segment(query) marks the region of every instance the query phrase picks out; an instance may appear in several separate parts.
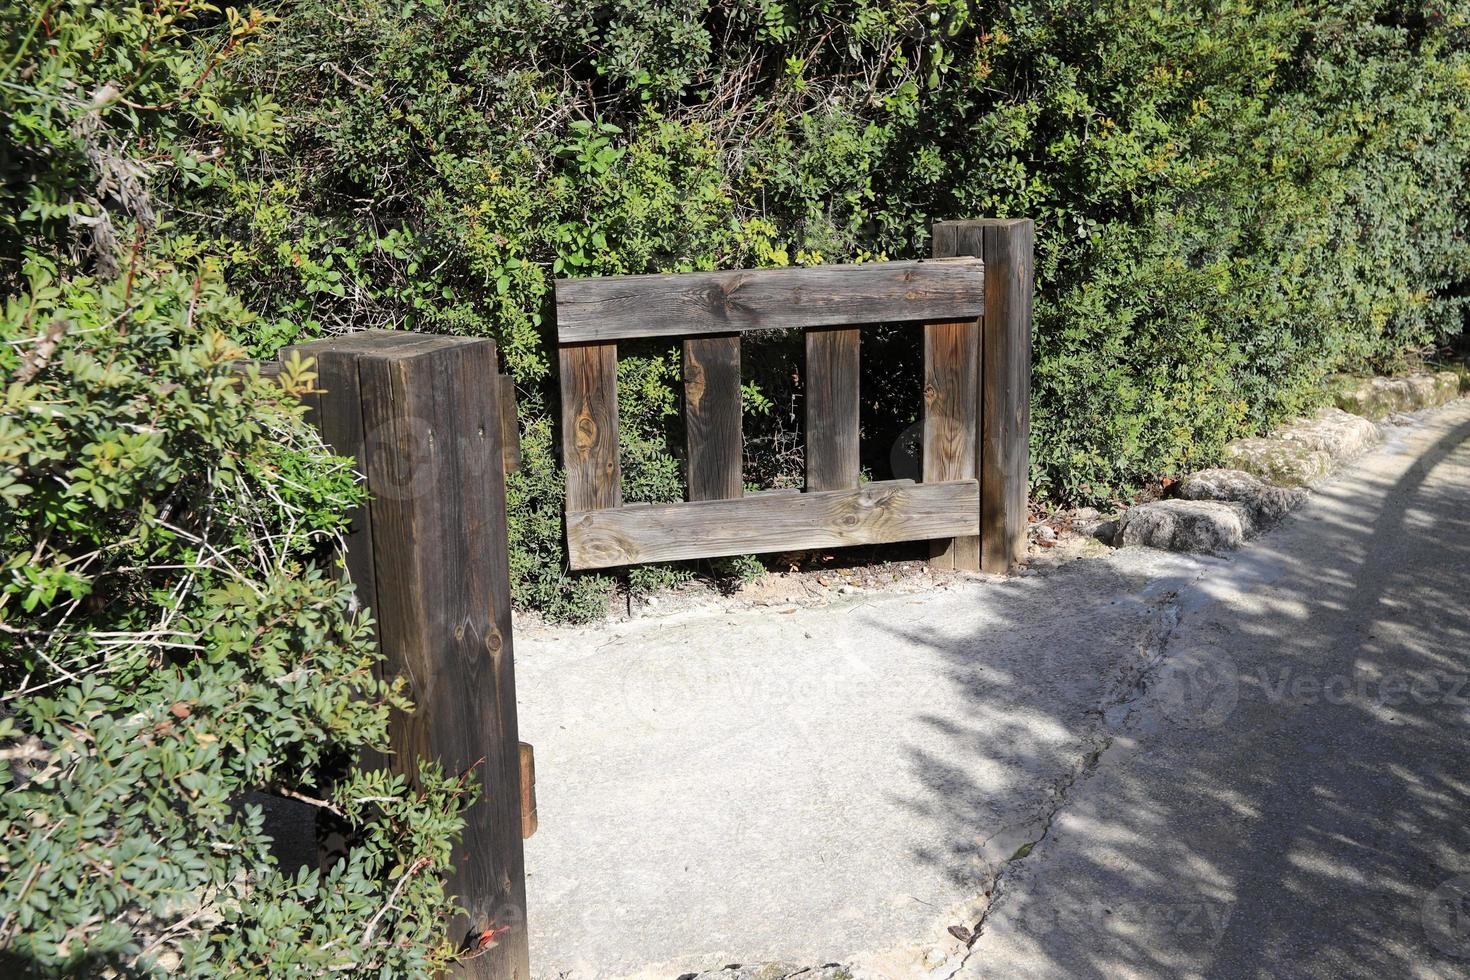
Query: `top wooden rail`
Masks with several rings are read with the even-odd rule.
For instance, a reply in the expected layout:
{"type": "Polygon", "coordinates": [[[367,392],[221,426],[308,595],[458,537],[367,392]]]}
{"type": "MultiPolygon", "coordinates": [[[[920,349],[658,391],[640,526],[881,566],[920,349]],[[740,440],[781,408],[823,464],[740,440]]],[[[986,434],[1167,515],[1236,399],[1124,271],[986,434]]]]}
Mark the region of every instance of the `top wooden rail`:
{"type": "Polygon", "coordinates": [[[687,337],[761,330],[840,326],[871,322],[974,320],[983,315],[985,302],[984,262],[977,257],[960,257],[932,260],[879,262],[847,265],[556,280],[558,342],[568,344],[667,336],[687,337]]]}

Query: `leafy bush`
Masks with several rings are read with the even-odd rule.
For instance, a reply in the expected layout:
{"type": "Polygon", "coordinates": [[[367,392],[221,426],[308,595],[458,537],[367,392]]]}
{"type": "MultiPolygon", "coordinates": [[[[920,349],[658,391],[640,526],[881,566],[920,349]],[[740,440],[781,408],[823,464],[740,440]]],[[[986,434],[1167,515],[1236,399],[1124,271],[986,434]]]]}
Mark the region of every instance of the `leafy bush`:
{"type": "MultiPolygon", "coordinates": [[[[517,601],[568,617],[598,610],[610,579],[568,576],[561,558],[550,290],[553,277],[923,256],[934,218],[1024,215],[1038,220],[1033,486],[1042,496],[1082,502],[1128,492],[1147,477],[1213,461],[1224,442],[1315,403],[1330,372],[1387,367],[1460,331],[1470,270],[1466,246],[1467,6],[1380,0],[1092,4],[1043,0],[983,8],[953,0],[678,0],[555,4],[542,0],[361,2],[348,14],[325,0],[295,0],[260,48],[234,70],[281,101],[281,150],[240,158],[210,196],[231,218],[214,232],[236,253],[230,277],[274,322],[254,334],[260,352],[305,334],[389,325],[497,336],[521,391],[526,470],[511,483],[517,601]]],[[[669,395],[676,355],[670,347],[624,352],[625,479],[641,500],[679,496],[680,429],[669,395]]],[[[776,339],[747,345],[748,479],[768,485],[800,480],[799,348],[776,339]]],[[[888,369],[914,360],[912,334],[869,342],[864,461],[876,473],[917,408],[918,379],[888,369]]]]}
{"type": "Polygon", "coordinates": [[[4,140],[0,271],[8,294],[0,324],[0,779],[0,974],[11,975],[431,975],[453,955],[442,926],[453,906],[441,884],[465,791],[459,775],[430,773],[418,785],[353,763],[361,749],[384,746],[389,709],[408,709],[401,682],[377,677],[381,659],[350,585],[329,568],[344,510],[364,499],[348,460],[330,455],[305,420],[298,397],[314,376],[297,361],[276,381],[234,371],[242,337],[261,328],[220,276],[221,259],[173,228],[153,189],[157,179],[207,186],[230,151],[269,146],[275,124],[264,100],[223,82],[222,60],[245,47],[263,19],[191,0],[149,8],[74,2],[0,6],[4,140]],[[325,871],[280,863],[263,807],[286,798],[334,819],[355,844],[325,871]]]}

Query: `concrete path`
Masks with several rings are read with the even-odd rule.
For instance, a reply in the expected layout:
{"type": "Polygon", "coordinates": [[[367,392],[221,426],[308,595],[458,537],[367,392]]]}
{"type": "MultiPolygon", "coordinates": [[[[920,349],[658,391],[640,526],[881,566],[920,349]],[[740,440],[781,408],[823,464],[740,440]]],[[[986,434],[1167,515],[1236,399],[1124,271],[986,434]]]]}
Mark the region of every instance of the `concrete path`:
{"type": "Polygon", "coordinates": [[[1470,845],[1470,607],[1470,404],[1460,403],[1405,431],[1318,492],[1289,523],[1224,561],[1129,549],[1004,581],[962,581],[925,594],[864,594],[812,609],[706,609],[589,630],[523,630],[516,638],[523,737],[537,745],[540,832],[526,844],[533,962],[538,977],[662,976],[779,960],[772,977],[831,962],[857,977],[1470,976],[1470,845]]]}

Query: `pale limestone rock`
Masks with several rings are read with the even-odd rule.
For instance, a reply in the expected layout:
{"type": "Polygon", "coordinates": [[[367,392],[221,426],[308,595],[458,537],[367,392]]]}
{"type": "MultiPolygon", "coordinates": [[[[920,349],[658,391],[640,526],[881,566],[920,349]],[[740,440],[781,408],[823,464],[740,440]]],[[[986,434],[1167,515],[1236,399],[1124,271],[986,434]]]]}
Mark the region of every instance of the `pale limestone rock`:
{"type": "Polygon", "coordinates": [[[1118,546],[1144,546],[1175,551],[1206,553],[1217,553],[1237,549],[1254,530],[1254,524],[1249,508],[1244,504],[1232,501],[1170,499],[1140,504],[1129,509],[1123,517],[1113,543],[1118,546]]]}
{"type": "Polygon", "coordinates": [[[1256,477],[1242,470],[1222,469],[1208,469],[1193,474],[1182,481],[1179,488],[1180,495],[1185,499],[1237,502],[1246,506],[1257,529],[1270,525],[1301,504],[1306,498],[1306,492],[1300,489],[1267,485],[1256,477]]]}
{"type": "Polygon", "coordinates": [[[1336,462],[1356,457],[1381,440],[1381,435],[1376,425],[1366,418],[1333,407],[1321,409],[1315,416],[1298,420],[1278,430],[1272,437],[1299,443],[1310,449],[1326,452],[1336,462]]]}
{"type": "Polygon", "coordinates": [[[1411,412],[1444,404],[1459,396],[1459,377],[1452,370],[1432,374],[1424,373],[1395,378],[1374,377],[1351,384],[1338,391],[1335,397],[1338,407],[1356,415],[1377,420],[1396,412],[1411,412]]]}
{"type": "Polygon", "coordinates": [[[1233,468],[1246,471],[1270,483],[1283,486],[1302,486],[1316,481],[1326,476],[1332,469],[1333,459],[1328,453],[1293,440],[1272,438],[1247,438],[1233,441],[1225,446],[1224,458],[1233,468]]]}

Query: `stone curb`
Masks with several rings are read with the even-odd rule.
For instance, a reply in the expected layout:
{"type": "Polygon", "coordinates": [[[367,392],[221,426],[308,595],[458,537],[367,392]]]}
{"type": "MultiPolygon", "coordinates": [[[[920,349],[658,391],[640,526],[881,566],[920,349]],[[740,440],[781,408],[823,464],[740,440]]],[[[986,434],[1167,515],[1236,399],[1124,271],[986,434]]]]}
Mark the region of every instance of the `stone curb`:
{"type": "Polygon", "coordinates": [[[1098,535],[1118,547],[1134,545],[1177,551],[1215,554],[1233,550],[1306,500],[1304,487],[1326,477],[1340,464],[1356,457],[1382,440],[1382,433],[1372,419],[1444,405],[1460,395],[1460,377],[1452,371],[1395,378],[1371,378],[1337,390],[1336,405],[1284,426],[1267,437],[1238,439],[1226,445],[1223,455],[1230,468],[1205,469],[1182,480],[1178,498],[1147,502],[1130,507],[1114,527],[1102,525],[1098,535]]]}

